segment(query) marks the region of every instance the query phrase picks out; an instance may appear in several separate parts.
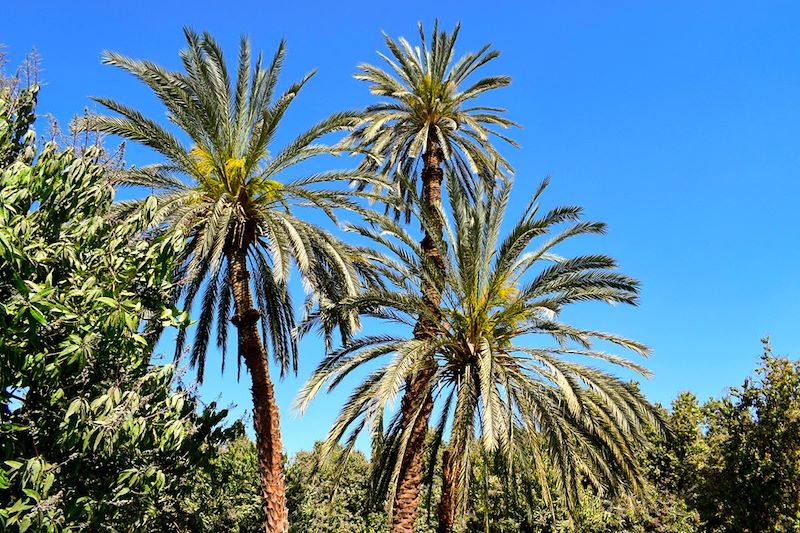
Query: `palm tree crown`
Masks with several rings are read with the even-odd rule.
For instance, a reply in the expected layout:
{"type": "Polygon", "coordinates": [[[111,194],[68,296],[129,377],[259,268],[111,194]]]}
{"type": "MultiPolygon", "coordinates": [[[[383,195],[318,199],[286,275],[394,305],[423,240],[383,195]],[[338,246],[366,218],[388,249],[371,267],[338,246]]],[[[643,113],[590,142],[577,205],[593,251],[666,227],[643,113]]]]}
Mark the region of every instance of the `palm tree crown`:
{"type": "MultiPolygon", "coordinates": [[[[319,123],[280,149],[269,149],[287,108],[310,78],[310,74],[275,97],[278,78],[286,51],[283,41],[268,65],[264,65],[260,53],[252,68],[249,41],[242,38],[235,79],[231,79],[220,47],[210,35],[185,30],[188,47],[180,53],[185,72],[172,72],[150,62],[130,59],[115,53],[106,53],[104,61],[131,73],[153,90],[167,110],[169,119],[192,143],[188,146],[161,125],[129,107],[104,97],[95,100],[118,115],[88,117],[80,127],[99,130],[144,144],[165,157],[165,162],[127,170],[116,177],[119,184],[146,186],[156,192],[157,203],[149,199],[122,202],[117,213],[122,216],[147,206],[156,210],[155,222],[186,233],[190,237],[179,277],[186,281],[181,294],[188,309],[205,283],[200,318],[191,358],[202,380],[206,350],[213,322],[217,321],[218,344],[224,355],[232,298],[225,258],[233,248],[245,249],[252,270],[265,345],[269,341],[283,372],[296,363],[296,346],[293,334],[294,318],[286,283],[292,263],[299,269],[304,281],[318,298],[333,299],[355,292],[359,274],[367,274],[346,257],[348,248],[324,230],[295,216],[289,208],[314,205],[333,218],[335,208],[356,208],[351,192],[319,187],[341,179],[370,179],[364,172],[324,172],[302,177],[288,177],[293,167],[314,156],[336,154],[338,150],[315,142],[322,136],[352,126],[353,114],[339,113],[319,123]]],[[[184,331],[179,337],[176,355],[182,350],[184,331]]],[[[354,326],[350,322],[342,322],[345,332],[354,326]]]]}
{"type": "Polygon", "coordinates": [[[491,144],[492,135],[516,146],[514,141],[497,131],[517,125],[501,115],[505,110],[501,108],[473,105],[469,103],[486,92],[506,86],[511,82],[509,76],[492,76],[469,82],[469,78],[484,65],[497,57],[499,52],[486,45],[476,52],[467,54],[455,61],[455,46],[461,25],[451,33],[440,31],[437,22],[434,26],[429,45],[421,22],[419,26],[420,46],[414,47],[404,38],[395,40],[384,33],[385,41],[391,55],[379,54],[389,67],[388,71],[370,64],[361,64],[355,78],[369,83],[371,94],[388,99],[368,107],[362,115],[359,124],[346,140],[368,152],[363,167],[393,178],[403,199],[409,201],[411,189],[415,189],[421,157],[435,144],[444,165],[470,189],[471,177],[488,169],[510,170],[510,166],[491,144]]]}
{"type": "MultiPolygon", "coordinates": [[[[329,445],[340,441],[350,427],[349,446],[363,427],[381,423],[384,407],[395,399],[421,359],[436,357],[436,371],[426,385],[441,405],[434,446],[442,442],[448,422],[452,424],[448,451],[453,458],[451,468],[456,489],[469,485],[469,456],[476,442],[485,450],[512,459],[533,442],[545,444],[532,463],[543,472],[550,463],[560,472],[559,487],[569,504],[574,502],[581,480],[587,479],[603,490],[637,485],[635,445],[644,442],[645,428],[652,423],[660,426],[655,412],[637,390],[608,372],[586,362],[595,359],[648,376],[647,370],[630,360],[593,348],[595,341],[606,342],[645,356],[649,351],[643,344],[616,335],[575,327],[558,319],[564,306],[582,301],[636,304],[639,283],[615,270],[615,260],[601,254],[564,258],[555,254],[554,247],[573,236],[604,233],[604,223],[581,221],[579,207],[559,207],[541,215],[538,199],[547,182],[543,183],[513,229],[501,240],[500,231],[511,187],[505,179],[495,192],[486,193],[479,182],[477,202],[470,199],[452,177],[449,186],[452,221],[445,220],[446,266],[436,337],[423,339],[392,335],[361,336],[324,358],[300,394],[297,405],[301,410],[324,386],[335,387],[355,368],[382,357],[389,360],[358,385],[329,433],[329,445]]],[[[410,327],[419,315],[434,317],[420,294],[420,285],[436,273],[418,258],[418,245],[394,221],[376,215],[372,221],[379,229],[360,227],[353,229],[379,243],[388,253],[374,252],[373,261],[396,288],[392,290],[368,290],[358,296],[347,298],[341,305],[366,315],[410,327]]],[[[398,424],[398,414],[390,423],[382,449],[378,483],[391,493],[398,475],[398,460],[408,439],[408,427],[398,424]]]]}

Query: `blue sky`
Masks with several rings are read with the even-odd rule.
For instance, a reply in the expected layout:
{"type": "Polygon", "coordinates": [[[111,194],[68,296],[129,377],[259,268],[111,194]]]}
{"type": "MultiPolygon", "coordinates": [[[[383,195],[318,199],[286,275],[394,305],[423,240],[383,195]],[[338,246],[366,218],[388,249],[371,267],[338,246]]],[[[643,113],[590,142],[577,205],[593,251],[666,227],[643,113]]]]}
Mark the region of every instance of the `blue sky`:
{"type": "MultiPolygon", "coordinates": [[[[0,33],[12,66],[33,46],[43,56],[43,90],[38,111],[51,113],[63,123],[90,104],[89,95],[111,96],[157,117],[165,116],[145,89],[120,71],[99,64],[104,48],[176,67],[184,24],[213,32],[234,58],[239,34],[250,34],[254,47],[271,54],[281,37],[288,39],[288,57],[282,80],[287,84],[314,68],[320,69],[286,120],[283,131],[287,139],[333,111],[360,107],[374,101],[363,84],[351,79],[357,63],[378,61],[376,51],[383,50],[381,31],[414,38],[419,19],[429,25],[437,16],[446,28],[460,20],[464,24],[458,49],[463,53],[491,41],[503,54],[484,73],[512,75],[513,85],[490,98],[524,127],[513,134],[523,148],[504,150],[518,173],[512,212],[521,210],[539,179],[550,174],[554,180],[544,199],[546,205],[580,204],[588,217],[609,223],[609,235],[581,240],[573,251],[607,253],[617,258],[623,270],[643,281],[639,308],[584,306],[569,311],[566,318],[580,324],[623,334],[648,343],[655,353],[647,363],[656,376],[642,385],[650,400],[667,403],[681,390],[692,390],[703,400],[741,382],[757,364],[762,336],[771,335],[775,352],[797,356],[800,346],[796,304],[800,299],[800,253],[796,205],[800,195],[800,51],[800,5],[795,2],[682,1],[660,2],[406,2],[388,7],[379,2],[318,3],[216,2],[171,3],[143,1],[116,4],[54,3],[35,12],[19,2],[3,6],[0,33]]],[[[294,395],[322,354],[319,340],[312,336],[301,343],[301,374],[277,384],[286,447],[290,454],[322,437],[349,389],[319,399],[302,420],[289,412],[294,395]]],[[[212,352],[202,398],[239,406],[237,414],[250,405],[248,378],[237,384],[234,371],[220,378],[212,352]]],[[[152,160],[152,153],[130,148],[127,161],[140,164],[152,160]]]]}

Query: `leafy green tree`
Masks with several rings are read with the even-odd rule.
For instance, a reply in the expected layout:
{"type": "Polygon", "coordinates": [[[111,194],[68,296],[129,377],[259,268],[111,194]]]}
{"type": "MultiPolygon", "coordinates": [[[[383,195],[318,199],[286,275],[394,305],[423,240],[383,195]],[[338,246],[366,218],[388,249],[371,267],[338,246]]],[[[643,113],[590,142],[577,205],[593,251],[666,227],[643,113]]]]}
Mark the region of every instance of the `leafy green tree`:
{"type": "Polygon", "coordinates": [[[701,472],[708,453],[708,446],[703,429],[704,425],[704,412],[695,395],[689,392],[682,392],[672,403],[672,411],[667,417],[671,431],[669,440],[652,436],[653,445],[646,453],[647,475],[657,489],[665,493],[679,495],[688,502],[696,502],[701,481],[701,472]]]}
{"type": "Polygon", "coordinates": [[[786,532],[800,529],[800,363],[772,355],[769,343],[765,338],[762,360],[754,379],[747,379],[741,387],[732,388],[724,399],[707,402],[703,407],[707,450],[704,463],[699,466],[700,483],[696,490],[695,502],[709,531],[775,531],[786,532]]]}
{"type": "MultiPolygon", "coordinates": [[[[311,452],[299,452],[290,462],[287,469],[287,497],[290,515],[291,531],[301,533],[309,532],[318,533],[379,533],[387,531],[383,513],[369,505],[370,477],[370,464],[360,452],[351,453],[343,462],[331,461],[321,461],[321,444],[317,442],[311,452]]],[[[335,450],[335,460],[341,454],[342,450],[335,450]]]]}
{"type": "Polygon", "coordinates": [[[218,447],[214,456],[210,461],[195,468],[193,482],[194,490],[182,503],[185,513],[193,518],[191,531],[218,531],[247,533],[259,530],[264,522],[264,510],[261,501],[261,485],[257,452],[254,442],[245,435],[244,425],[238,420],[231,429],[229,439],[218,447]]]}
{"type": "MultiPolygon", "coordinates": [[[[376,335],[357,338],[323,360],[299,396],[301,409],[326,383],[335,388],[353,369],[379,358],[390,358],[357,387],[329,432],[328,447],[341,440],[351,428],[346,447],[352,447],[361,428],[382,421],[384,406],[393,401],[403,385],[423,362],[434,357],[436,370],[423,386],[442,402],[433,447],[441,446],[447,427],[451,427],[449,442],[443,454],[443,477],[438,530],[451,532],[458,514],[466,516],[473,451],[503,456],[511,470],[526,472],[528,479],[539,479],[544,489],[550,465],[557,475],[555,485],[567,508],[575,506],[585,484],[601,494],[642,490],[637,450],[647,444],[647,427],[662,427],[658,412],[645,400],[638,389],[590,362],[596,361],[648,375],[647,370],[632,361],[594,348],[594,342],[605,342],[643,356],[649,352],[643,344],[615,335],[573,326],[559,319],[564,307],[583,301],[636,304],[639,283],[615,271],[616,262],[606,255],[583,255],[565,259],[555,254],[555,246],[575,236],[604,233],[605,224],[580,220],[581,209],[570,205],[540,213],[539,197],[547,182],[536,191],[527,209],[504,238],[500,233],[511,190],[510,180],[488,193],[478,182],[476,202],[451,178],[448,189],[452,219],[445,219],[445,276],[439,280],[443,297],[435,313],[419,288],[438,275],[438,269],[420,258],[420,246],[390,218],[373,215],[371,225],[352,228],[380,245],[389,253],[374,252],[377,268],[393,281],[396,289],[373,289],[342,301],[341,306],[412,329],[419,316],[435,325],[435,335],[428,338],[376,335]],[[543,339],[533,346],[519,343],[525,335],[543,339]]],[[[413,429],[404,425],[401,410],[390,423],[385,441],[380,444],[379,487],[391,491],[402,471],[403,443],[410,439],[413,429]]]]}
{"type": "Polygon", "coordinates": [[[699,531],[699,519],[697,513],[691,510],[680,496],[662,491],[652,491],[639,498],[602,498],[595,495],[588,495],[583,499],[572,520],[565,520],[559,524],[564,532],[609,533],[694,533],[699,531]]]}
{"type": "MultiPolygon", "coordinates": [[[[242,39],[236,72],[231,77],[218,43],[207,33],[200,35],[186,29],[187,48],[180,53],[184,72],[172,72],[150,62],[130,59],[115,53],[106,53],[105,62],[126,70],[148,86],[166,107],[170,121],[193,143],[189,148],[164,127],[131,108],[106,98],[95,99],[117,116],[88,117],[80,127],[119,136],[146,145],[160,154],[166,161],[120,173],[116,183],[150,187],[156,196],[122,203],[117,214],[120,218],[153,205],[152,226],[163,231],[174,230],[188,239],[175,276],[183,283],[180,296],[188,310],[203,288],[199,322],[190,356],[202,380],[207,346],[216,321],[217,341],[225,359],[229,316],[237,328],[239,365],[243,359],[251,377],[255,429],[268,531],[287,531],[287,521],[279,415],[268,365],[268,347],[283,373],[298,368],[294,313],[286,283],[293,262],[321,305],[356,292],[360,274],[369,275],[350,260],[349,248],[321,228],[296,216],[290,208],[314,206],[333,218],[335,208],[356,207],[348,191],[321,187],[342,179],[369,179],[367,173],[330,171],[297,178],[289,176],[299,164],[313,157],[339,152],[317,142],[321,137],[354,124],[350,114],[336,114],[312,127],[281,148],[272,142],[285,112],[309,78],[310,74],[275,98],[275,88],[284,58],[283,42],[266,68],[260,55],[252,68],[249,41],[242,39]]],[[[345,333],[355,326],[354,317],[344,317],[338,324],[345,333]]],[[[178,337],[176,354],[181,353],[184,335],[178,337]]]]}
{"type": "Polygon", "coordinates": [[[100,150],[92,147],[81,158],[48,142],[37,154],[32,122],[38,87],[23,88],[11,106],[6,92],[0,96],[0,263],[0,522],[3,531],[170,530],[188,523],[179,502],[191,491],[190,473],[225,436],[219,424],[225,413],[210,407],[199,414],[196,401],[186,390],[175,389],[175,368],[149,366],[151,352],[143,328],[146,320],[161,322],[165,326],[186,325],[186,316],[170,306],[173,259],[181,251],[183,241],[166,236],[143,238],[142,229],[148,226],[154,213],[154,202],[123,224],[111,224],[108,219],[114,196],[104,167],[96,163],[100,150]]]}
{"type": "Polygon", "coordinates": [[[672,431],[672,439],[655,439],[655,446],[647,453],[648,477],[656,488],[656,495],[664,501],[677,499],[685,503],[690,511],[699,514],[700,530],[714,532],[796,531],[800,524],[800,472],[798,468],[800,453],[800,417],[800,364],[787,358],[773,356],[766,338],[765,349],[754,379],[748,378],[742,386],[732,388],[725,397],[700,404],[692,393],[681,393],[673,403],[669,421],[672,431]]]}
{"type": "MultiPolygon", "coordinates": [[[[389,56],[381,55],[389,67],[388,71],[369,64],[362,65],[355,78],[369,82],[371,94],[388,99],[366,108],[357,127],[348,140],[369,153],[362,166],[362,170],[378,172],[394,183],[404,203],[419,202],[419,215],[427,221],[418,253],[421,259],[433,264],[442,277],[445,267],[442,255],[441,187],[444,168],[458,177],[466,189],[472,188],[473,174],[484,174],[489,169],[509,170],[509,165],[496,150],[490,140],[492,136],[514,143],[497,131],[497,127],[507,128],[515,124],[502,116],[503,109],[474,105],[473,101],[483,93],[509,85],[509,77],[497,76],[469,81],[475,72],[500,54],[487,45],[456,60],[455,49],[459,26],[451,33],[440,30],[436,22],[429,42],[419,24],[420,47],[414,48],[404,37],[396,41],[384,34],[389,56]],[[422,192],[417,195],[417,182],[422,192]]],[[[391,515],[393,533],[412,531],[418,507],[425,437],[433,402],[427,383],[436,371],[433,358],[419,361],[415,372],[409,373],[401,405],[401,426],[412,429],[400,452],[402,459],[391,515]]],[[[415,337],[421,341],[430,340],[436,333],[436,314],[441,296],[441,288],[434,277],[419,288],[430,312],[423,315],[415,327],[415,337]]],[[[412,211],[406,210],[407,221],[412,211]]]]}

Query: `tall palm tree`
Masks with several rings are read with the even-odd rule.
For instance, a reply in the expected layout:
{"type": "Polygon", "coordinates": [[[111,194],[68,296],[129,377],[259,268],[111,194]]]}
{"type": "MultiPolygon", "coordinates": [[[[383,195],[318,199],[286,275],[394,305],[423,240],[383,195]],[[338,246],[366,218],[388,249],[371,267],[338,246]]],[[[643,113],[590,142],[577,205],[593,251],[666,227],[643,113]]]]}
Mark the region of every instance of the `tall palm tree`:
{"type": "MultiPolygon", "coordinates": [[[[418,215],[427,220],[419,254],[440,273],[419,287],[430,312],[419,317],[414,329],[417,340],[427,339],[435,334],[436,312],[441,295],[438,279],[444,271],[442,255],[441,188],[444,168],[457,176],[467,191],[474,187],[472,175],[484,175],[488,169],[510,170],[509,166],[492,144],[491,137],[515,143],[496,130],[516,125],[502,116],[503,109],[476,105],[471,102],[484,93],[508,85],[511,78],[498,76],[469,81],[476,70],[500,55],[487,45],[456,60],[455,49],[459,26],[451,33],[440,30],[436,22],[429,44],[421,24],[419,28],[420,46],[414,49],[404,37],[396,41],[384,34],[390,56],[380,54],[389,67],[388,71],[369,64],[361,65],[355,77],[369,83],[372,94],[388,99],[365,109],[358,126],[346,141],[369,153],[360,169],[376,172],[392,181],[406,206],[416,197],[421,202],[418,215]],[[418,198],[416,191],[421,180],[421,193],[418,198]]],[[[411,531],[418,508],[425,435],[432,406],[431,390],[426,385],[435,371],[432,358],[420,362],[408,377],[402,402],[402,426],[414,428],[404,449],[400,478],[392,510],[392,532],[411,531]]],[[[411,210],[406,208],[406,221],[410,219],[411,210]]]]}
{"type": "MultiPolygon", "coordinates": [[[[95,100],[116,114],[86,118],[78,127],[114,134],[150,147],[165,159],[161,163],[126,170],[114,179],[120,184],[150,187],[156,195],[120,204],[116,215],[125,216],[146,208],[155,211],[156,231],[181,231],[186,237],[186,247],[175,276],[181,287],[176,296],[188,310],[202,289],[202,304],[190,359],[202,381],[208,344],[214,322],[225,368],[228,317],[237,328],[239,369],[243,360],[251,376],[255,429],[268,532],[284,532],[288,527],[283,474],[279,414],[268,366],[269,348],[282,374],[298,364],[294,313],[286,283],[293,264],[319,304],[355,294],[362,276],[370,274],[351,260],[348,248],[324,230],[294,215],[292,207],[313,206],[334,218],[334,208],[356,207],[348,192],[324,187],[337,180],[369,179],[364,173],[329,171],[302,177],[291,176],[299,162],[337,151],[316,141],[322,136],[352,126],[352,115],[338,114],[320,122],[281,148],[271,145],[284,113],[311,75],[294,84],[275,98],[276,86],[286,50],[283,41],[266,67],[260,54],[252,66],[249,41],[242,37],[234,80],[230,76],[220,46],[210,35],[184,30],[188,47],[180,52],[183,72],[170,71],[150,62],[130,59],[115,53],[106,53],[104,63],[122,68],[146,84],[166,107],[168,119],[192,144],[188,146],[166,128],[132,108],[104,97],[95,100]]],[[[346,332],[356,326],[355,317],[345,317],[337,324],[346,332]]],[[[186,331],[178,336],[176,357],[182,352],[186,331]]]]}
{"type": "MultiPolygon", "coordinates": [[[[646,440],[646,429],[650,424],[661,425],[656,412],[638,391],[610,372],[587,363],[591,360],[649,375],[646,369],[627,359],[592,348],[597,340],[645,356],[649,350],[642,344],[619,336],[574,326],[558,319],[564,306],[581,301],[636,304],[638,281],[617,272],[614,260],[606,255],[584,255],[568,258],[556,255],[553,248],[571,237],[605,232],[603,223],[580,221],[580,207],[560,207],[541,214],[538,199],[548,182],[544,182],[515,226],[501,240],[501,229],[511,187],[506,179],[491,193],[478,181],[474,200],[451,178],[448,190],[453,223],[444,218],[446,251],[442,257],[445,267],[439,308],[434,312],[419,291],[439,272],[419,256],[420,247],[394,220],[374,214],[371,226],[353,228],[388,252],[373,252],[376,268],[392,281],[393,289],[371,289],[342,301],[341,307],[413,329],[419,315],[432,322],[436,334],[430,337],[379,335],[357,337],[323,360],[301,392],[297,406],[302,409],[324,386],[335,387],[355,368],[380,358],[389,358],[356,388],[328,435],[329,447],[338,442],[352,429],[347,445],[352,447],[357,433],[383,416],[384,406],[396,398],[404,380],[418,376],[417,366],[433,357],[437,361],[424,386],[440,403],[441,410],[434,434],[432,458],[436,458],[449,424],[449,442],[443,454],[443,480],[439,510],[440,532],[451,532],[459,505],[463,506],[470,476],[470,456],[475,446],[525,468],[532,463],[545,489],[548,465],[554,465],[560,475],[558,486],[568,506],[577,500],[580,484],[587,480],[599,490],[622,490],[639,486],[635,449],[646,440]]],[[[403,447],[413,431],[403,425],[402,409],[393,419],[387,432],[377,483],[391,493],[401,473],[403,447]]]]}

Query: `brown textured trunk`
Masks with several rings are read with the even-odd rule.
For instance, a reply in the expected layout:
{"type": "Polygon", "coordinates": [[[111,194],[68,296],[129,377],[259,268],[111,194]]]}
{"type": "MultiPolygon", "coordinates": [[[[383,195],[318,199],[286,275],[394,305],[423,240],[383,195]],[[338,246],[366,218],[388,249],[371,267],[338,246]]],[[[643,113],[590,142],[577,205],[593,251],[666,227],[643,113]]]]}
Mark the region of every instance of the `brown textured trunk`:
{"type": "Polygon", "coordinates": [[[253,413],[257,448],[262,484],[263,503],[266,517],[265,530],[269,533],[286,533],[288,529],[288,516],[285,493],[279,414],[274,392],[274,388],[269,374],[267,354],[258,330],[259,311],[253,307],[246,256],[246,243],[228,251],[230,284],[233,290],[235,313],[233,321],[238,331],[238,346],[239,354],[244,360],[251,375],[252,383],[253,413]]]}
{"type": "Polygon", "coordinates": [[[450,444],[443,454],[442,461],[443,466],[441,495],[438,510],[438,517],[439,521],[437,533],[452,533],[455,520],[455,512],[459,489],[458,482],[460,478],[456,458],[456,452],[450,444]]]}
{"type": "MultiPolygon", "coordinates": [[[[472,424],[462,424],[465,420],[472,417],[467,398],[459,394],[456,403],[453,426],[448,445],[442,455],[442,484],[438,512],[439,525],[436,533],[453,533],[456,518],[456,514],[461,494],[467,448],[468,436],[472,431],[472,424]]],[[[464,379],[463,375],[460,379],[464,379]]]]}
{"type": "MultiPolygon", "coordinates": [[[[402,459],[399,480],[393,503],[391,527],[392,533],[413,533],[419,503],[419,496],[423,475],[423,461],[428,423],[433,406],[432,394],[428,384],[435,372],[435,362],[432,358],[422,364],[407,382],[404,396],[401,402],[401,428],[413,423],[409,441],[402,459]]],[[[442,153],[435,136],[429,135],[422,174],[421,208],[432,221],[421,242],[423,260],[430,261],[440,273],[444,275],[444,262],[435,242],[442,238],[441,203],[441,189],[443,174],[441,167],[442,153]]],[[[439,287],[426,281],[422,287],[424,300],[431,310],[438,314],[441,296],[439,287]]],[[[415,326],[414,335],[417,339],[433,338],[437,335],[438,327],[435,320],[420,318],[415,326]]]]}

